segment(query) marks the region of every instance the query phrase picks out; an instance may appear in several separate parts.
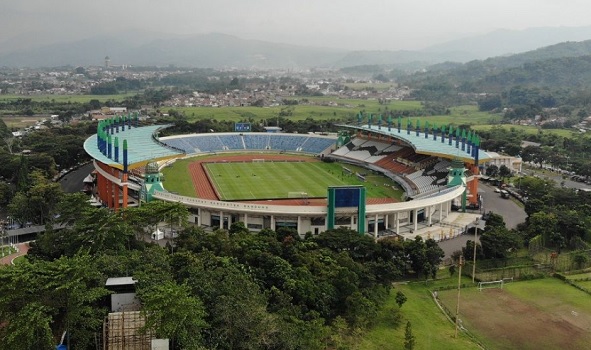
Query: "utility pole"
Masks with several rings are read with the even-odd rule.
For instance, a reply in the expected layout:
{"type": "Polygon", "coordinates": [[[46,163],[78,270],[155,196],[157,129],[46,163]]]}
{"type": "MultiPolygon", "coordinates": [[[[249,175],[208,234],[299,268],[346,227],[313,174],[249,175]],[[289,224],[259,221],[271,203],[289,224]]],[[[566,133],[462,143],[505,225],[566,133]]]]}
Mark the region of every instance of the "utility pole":
{"type": "Polygon", "coordinates": [[[461,275],[462,267],[464,263],[463,259],[464,259],[462,254],[459,258],[459,264],[458,262],[459,267],[458,280],[457,303],[456,311],[455,324],[455,336],[453,337],[457,338],[459,325],[459,309],[460,301],[461,281],[461,275]]]}
{"type": "Polygon", "coordinates": [[[474,245],[473,256],[473,260],[472,279],[472,283],[476,282],[475,281],[475,274],[476,260],[477,242],[478,236],[478,232],[479,218],[476,219],[475,232],[475,239],[473,245],[474,245]]]}

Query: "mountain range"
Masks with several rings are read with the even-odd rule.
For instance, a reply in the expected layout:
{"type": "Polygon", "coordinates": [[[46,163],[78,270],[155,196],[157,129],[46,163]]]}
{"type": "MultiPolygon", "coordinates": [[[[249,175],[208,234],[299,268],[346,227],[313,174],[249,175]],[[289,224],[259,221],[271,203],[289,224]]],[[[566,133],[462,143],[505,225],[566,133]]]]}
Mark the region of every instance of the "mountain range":
{"type": "Polygon", "coordinates": [[[139,31],[131,31],[114,35],[101,35],[81,40],[45,44],[39,33],[27,33],[7,41],[0,43],[0,66],[13,67],[48,67],[69,65],[74,66],[103,65],[105,56],[109,56],[113,65],[160,66],[173,65],[187,67],[220,68],[251,68],[268,69],[273,68],[296,69],[321,68],[338,68],[363,65],[386,65],[396,68],[417,69],[448,61],[462,63],[478,59],[520,53],[568,41],[581,41],[591,39],[591,27],[543,27],[518,31],[500,30],[486,34],[447,42],[421,50],[411,51],[357,51],[300,46],[246,39],[220,33],[214,33],[185,36],[139,31]]]}

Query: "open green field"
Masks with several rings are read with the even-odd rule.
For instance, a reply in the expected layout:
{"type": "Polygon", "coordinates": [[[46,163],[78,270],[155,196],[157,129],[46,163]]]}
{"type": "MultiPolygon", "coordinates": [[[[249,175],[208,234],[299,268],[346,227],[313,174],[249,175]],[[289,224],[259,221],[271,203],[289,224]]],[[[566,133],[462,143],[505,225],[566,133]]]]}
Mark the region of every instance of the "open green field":
{"type": "Polygon", "coordinates": [[[281,114],[286,118],[293,120],[304,120],[308,118],[319,120],[335,119],[356,121],[357,114],[362,110],[371,113],[378,114],[387,107],[390,110],[417,110],[421,108],[421,103],[417,101],[394,101],[386,105],[380,105],[377,100],[347,99],[341,99],[334,97],[305,97],[308,101],[321,105],[306,105],[306,104],[290,106],[260,107],[223,107],[219,108],[205,107],[183,107],[171,108],[185,114],[189,121],[209,119],[233,121],[254,120],[261,120],[277,118],[281,114]],[[337,104],[329,106],[329,103],[337,104]]]}
{"type": "Polygon", "coordinates": [[[511,129],[519,130],[531,135],[535,135],[539,133],[550,134],[554,134],[558,136],[570,138],[580,133],[569,129],[540,129],[535,126],[528,126],[508,124],[497,124],[495,125],[478,125],[472,126],[472,129],[477,130],[475,131],[489,130],[494,127],[502,127],[510,130],[511,129]]]}
{"type": "Polygon", "coordinates": [[[5,116],[1,118],[0,119],[2,119],[9,129],[14,128],[18,129],[27,127],[32,125],[36,125],[37,121],[43,119],[39,117],[15,116],[11,116],[9,117],[5,116]]]}
{"type": "MultiPolygon", "coordinates": [[[[428,290],[441,285],[454,285],[457,281],[457,277],[451,278],[445,276],[449,276],[447,270],[440,270],[440,275],[445,278],[434,282],[430,280],[426,286],[423,282],[396,284],[394,290],[392,290],[386,304],[380,311],[372,328],[350,347],[355,350],[370,350],[403,349],[406,322],[411,321],[413,334],[416,338],[415,350],[475,350],[480,348],[464,334],[460,332],[458,338],[454,337],[455,330],[454,326],[437,306],[428,290]],[[402,291],[408,299],[400,309],[402,319],[397,321],[393,316],[398,310],[395,300],[396,291],[402,291]]],[[[462,282],[468,283],[468,278],[462,282]]]]}
{"type": "Polygon", "coordinates": [[[277,118],[283,110],[283,113],[290,114],[285,117],[294,120],[304,120],[308,118],[319,120],[337,119],[346,120],[355,116],[359,111],[359,107],[353,108],[344,107],[300,105],[296,106],[258,107],[222,107],[218,108],[204,107],[185,107],[171,108],[185,114],[189,122],[198,120],[211,119],[222,121],[237,121],[252,120],[257,121],[277,118]]]}
{"type": "MultiPolygon", "coordinates": [[[[557,279],[547,278],[543,279],[505,284],[503,289],[487,289],[480,291],[475,287],[461,289],[460,318],[464,327],[477,337],[488,349],[587,349],[591,340],[591,296],[557,279]]],[[[439,298],[448,309],[455,310],[457,303],[457,290],[439,291],[439,298]]]]}
{"type": "MultiPolygon", "coordinates": [[[[304,120],[308,118],[319,120],[338,119],[344,121],[357,122],[357,116],[360,111],[377,115],[384,113],[388,110],[409,111],[422,109],[420,101],[393,101],[385,105],[380,105],[377,100],[345,99],[323,96],[325,97],[306,97],[307,100],[319,105],[303,105],[267,107],[223,107],[219,108],[205,107],[183,107],[171,108],[185,114],[189,121],[208,119],[235,121],[253,120],[257,121],[277,118],[281,113],[286,118],[293,120],[304,120]],[[336,104],[328,106],[329,103],[336,104]]],[[[418,119],[423,127],[427,121],[432,125],[477,125],[497,123],[503,118],[499,115],[495,115],[485,112],[479,112],[477,106],[466,105],[450,108],[450,114],[419,117],[410,117],[411,124],[415,125],[418,119]]]]}
{"type": "MultiPolygon", "coordinates": [[[[237,163],[207,163],[205,166],[222,200],[247,200],[260,199],[303,198],[295,193],[306,193],[308,198],[326,197],[328,186],[363,185],[367,188],[366,196],[373,198],[393,197],[398,195],[391,187],[396,185],[390,180],[380,175],[366,175],[367,182],[363,182],[354,175],[343,172],[341,165],[333,163],[311,162],[268,162],[261,163],[251,162],[237,163]],[[290,197],[289,192],[294,192],[290,197]]],[[[365,173],[370,171],[362,169],[365,173]]]]}
{"type": "Polygon", "coordinates": [[[161,171],[163,175],[163,186],[168,191],[177,194],[190,197],[197,197],[193,183],[191,179],[191,175],[189,171],[189,165],[195,161],[194,157],[185,159],[180,159],[171,164],[164,167],[161,171]]]}
{"type": "Polygon", "coordinates": [[[373,89],[377,91],[384,91],[396,86],[397,84],[395,83],[388,82],[384,83],[348,83],[342,84],[353,90],[358,91],[370,89],[373,89]]]}
{"type": "Polygon", "coordinates": [[[103,102],[108,100],[112,100],[119,101],[132,96],[136,95],[138,93],[126,93],[128,94],[106,95],[0,95],[0,102],[5,102],[13,100],[24,99],[30,99],[35,102],[54,101],[59,102],[86,103],[92,100],[97,100],[103,102]]]}
{"type": "MultiPolygon", "coordinates": [[[[268,161],[264,163],[210,163],[207,167],[223,166],[219,172],[220,176],[210,173],[210,178],[217,178],[215,182],[225,182],[229,184],[218,184],[218,192],[249,192],[241,197],[251,199],[250,191],[257,191],[257,198],[286,198],[289,192],[307,192],[309,198],[316,197],[326,197],[327,185],[365,185],[367,198],[389,198],[400,199],[404,191],[393,181],[383,176],[371,173],[366,169],[349,165],[345,166],[353,172],[366,173],[366,182],[362,182],[355,176],[341,175],[343,165],[338,163],[308,162],[297,163],[293,162],[272,162],[268,161]],[[293,170],[288,174],[278,174],[274,168],[283,164],[296,164],[302,168],[298,174],[294,175],[293,170]],[[264,193],[258,193],[258,191],[268,191],[271,185],[276,186],[273,191],[277,195],[270,196],[264,193]],[[301,182],[288,182],[285,176],[301,178],[301,182]],[[235,168],[246,166],[239,178],[235,168]],[[256,177],[252,176],[255,172],[252,166],[258,167],[256,177]],[[233,186],[240,190],[232,190],[233,186]]],[[[191,197],[196,197],[195,189],[188,166],[198,158],[189,158],[175,161],[174,163],[162,169],[164,180],[164,186],[168,191],[191,197]]],[[[201,157],[197,159],[212,162],[219,156],[201,157]]],[[[233,195],[226,200],[237,199],[233,195]]]]}

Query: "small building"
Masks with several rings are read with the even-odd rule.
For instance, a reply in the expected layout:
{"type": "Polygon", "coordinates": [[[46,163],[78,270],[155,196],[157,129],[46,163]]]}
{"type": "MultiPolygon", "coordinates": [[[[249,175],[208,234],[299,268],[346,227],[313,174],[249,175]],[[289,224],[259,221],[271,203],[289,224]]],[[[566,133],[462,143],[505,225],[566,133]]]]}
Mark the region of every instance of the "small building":
{"type": "Polygon", "coordinates": [[[265,131],[269,133],[280,133],[282,130],[282,128],[277,126],[272,126],[268,127],[264,127],[265,131]]]}

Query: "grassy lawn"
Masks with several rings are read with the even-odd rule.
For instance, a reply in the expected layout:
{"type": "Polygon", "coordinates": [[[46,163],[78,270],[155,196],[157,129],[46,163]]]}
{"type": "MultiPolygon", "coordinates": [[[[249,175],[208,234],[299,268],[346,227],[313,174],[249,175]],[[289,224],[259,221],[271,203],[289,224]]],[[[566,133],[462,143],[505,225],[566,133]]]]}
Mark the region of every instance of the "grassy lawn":
{"type": "Polygon", "coordinates": [[[124,99],[127,97],[135,96],[138,93],[126,93],[128,94],[106,95],[0,95],[0,102],[5,102],[13,100],[22,99],[30,99],[36,102],[52,101],[59,102],[86,103],[91,100],[95,99],[101,102],[104,102],[108,100],[114,100],[119,101],[124,99]]]}
{"type": "Polygon", "coordinates": [[[348,83],[342,84],[353,90],[358,91],[370,89],[373,89],[377,91],[384,91],[396,86],[397,84],[387,82],[389,83],[348,83]]]}
{"type": "Polygon", "coordinates": [[[194,159],[180,159],[182,160],[177,160],[172,164],[162,169],[162,173],[164,178],[163,185],[167,191],[186,196],[192,197],[196,197],[195,186],[194,188],[189,169],[189,165],[195,161],[194,159]]]}
{"type": "MultiPolygon", "coordinates": [[[[350,165],[346,165],[352,172],[364,173],[367,181],[363,182],[354,175],[341,175],[343,165],[339,163],[309,162],[272,162],[268,161],[264,163],[211,163],[207,165],[210,172],[210,178],[215,179],[219,194],[226,200],[286,198],[289,192],[307,192],[309,198],[316,197],[327,197],[327,186],[350,185],[365,185],[367,198],[393,198],[398,200],[402,198],[403,191],[395,182],[381,175],[372,173],[367,169],[350,165]]],[[[189,158],[176,161],[162,170],[164,178],[164,187],[171,192],[193,197],[196,195],[189,169],[189,165],[194,162],[197,158],[189,158]]],[[[214,159],[219,156],[199,157],[200,160],[214,159]]]]}
{"type": "Polygon", "coordinates": [[[567,279],[572,280],[578,279],[582,279],[591,278],[591,272],[584,272],[586,273],[572,274],[565,275],[567,279]]]}
{"type": "Polygon", "coordinates": [[[2,119],[9,129],[12,128],[18,128],[16,129],[24,128],[33,125],[35,125],[37,122],[43,118],[37,117],[15,116],[5,116],[1,118],[0,119],[2,119]]]}
{"type": "Polygon", "coordinates": [[[26,259],[26,255],[21,255],[13,260],[14,265],[24,264],[28,263],[28,260],[26,259]]]}
{"type": "Polygon", "coordinates": [[[209,119],[224,121],[232,121],[236,122],[240,121],[251,120],[257,121],[277,118],[282,111],[290,115],[286,117],[292,120],[304,120],[307,118],[312,118],[318,120],[336,119],[343,120],[354,117],[359,112],[357,108],[321,106],[299,106],[255,107],[222,107],[218,108],[206,107],[185,107],[171,108],[185,114],[189,122],[200,120],[209,119]]]}
{"type": "MultiPolygon", "coordinates": [[[[405,328],[407,320],[411,322],[413,334],[416,338],[416,344],[415,349],[420,350],[426,349],[447,350],[480,349],[470,339],[460,332],[458,338],[454,338],[455,329],[453,325],[436,305],[429,293],[429,289],[439,285],[452,285],[457,282],[457,278],[448,278],[435,282],[430,282],[426,285],[420,282],[405,284],[396,284],[385,306],[380,312],[373,327],[361,337],[360,341],[351,346],[353,350],[366,350],[402,349],[404,345],[405,328]],[[402,291],[408,299],[401,309],[402,320],[395,323],[392,316],[393,310],[399,309],[395,302],[396,291],[402,291]]],[[[441,271],[446,275],[446,271],[441,271]]]]}
{"type": "MultiPolygon", "coordinates": [[[[543,279],[505,284],[503,289],[498,288],[479,291],[475,287],[462,289],[460,305],[460,318],[464,326],[474,334],[487,348],[494,349],[575,349],[586,348],[591,338],[588,331],[591,326],[591,298],[585,293],[557,279],[547,278],[543,279]]],[[[455,290],[439,292],[440,300],[450,309],[455,310],[457,300],[455,290]]]]}
{"type": "Polygon", "coordinates": [[[485,130],[489,130],[494,127],[501,127],[509,129],[521,130],[527,134],[534,135],[539,133],[552,134],[563,137],[573,137],[580,133],[567,129],[539,129],[534,126],[526,126],[507,124],[499,124],[495,125],[476,125],[471,128],[477,131],[485,130]]]}
{"type": "Polygon", "coordinates": [[[282,112],[289,120],[304,120],[308,118],[319,120],[335,119],[342,120],[356,120],[356,115],[362,110],[369,113],[378,114],[385,112],[387,107],[388,110],[416,110],[422,108],[421,103],[417,101],[393,101],[385,105],[380,105],[377,100],[347,99],[341,99],[334,97],[304,97],[297,100],[307,99],[309,102],[321,105],[310,105],[304,104],[292,106],[258,107],[223,107],[219,108],[205,107],[185,107],[169,108],[176,110],[185,114],[189,121],[208,119],[235,121],[252,120],[261,120],[277,118],[282,112]],[[329,103],[338,104],[335,106],[328,106],[329,103]]]}
{"type": "MultiPolygon", "coordinates": [[[[273,119],[278,117],[280,113],[287,114],[286,118],[293,120],[303,120],[309,118],[321,120],[333,119],[357,121],[357,114],[361,111],[376,115],[385,114],[387,110],[406,111],[422,109],[420,101],[393,101],[385,105],[380,105],[377,100],[347,99],[341,99],[334,97],[305,97],[308,101],[318,104],[328,104],[326,105],[305,105],[266,107],[223,107],[219,108],[205,107],[184,107],[170,108],[183,112],[189,121],[208,119],[236,121],[273,119]],[[332,102],[337,106],[327,106],[332,102]]],[[[424,126],[426,121],[439,126],[452,124],[457,126],[465,124],[474,125],[496,123],[501,120],[501,116],[478,111],[477,106],[466,105],[466,106],[451,107],[449,115],[438,115],[422,117],[410,117],[411,122],[415,125],[417,119],[424,126]]]]}
{"type": "Polygon", "coordinates": [[[367,189],[366,197],[382,198],[396,195],[389,187],[395,184],[386,178],[378,175],[369,175],[365,178],[369,181],[364,183],[355,176],[343,172],[341,165],[333,163],[311,162],[273,162],[257,163],[248,162],[244,163],[208,163],[206,168],[220,195],[222,200],[239,200],[288,198],[288,192],[307,193],[307,197],[326,197],[328,186],[356,185],[365,185],[367,189]],[[388,186],[384,185],[388,180],[388,186]]]}
{"type": "Polygon", "coordinates": [[[16,249],[13,248],[9,246],[4,246],[0,248],[0,258],[2,258],[6,256],[10,255],[16,252],[16,249]]]}

